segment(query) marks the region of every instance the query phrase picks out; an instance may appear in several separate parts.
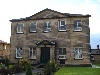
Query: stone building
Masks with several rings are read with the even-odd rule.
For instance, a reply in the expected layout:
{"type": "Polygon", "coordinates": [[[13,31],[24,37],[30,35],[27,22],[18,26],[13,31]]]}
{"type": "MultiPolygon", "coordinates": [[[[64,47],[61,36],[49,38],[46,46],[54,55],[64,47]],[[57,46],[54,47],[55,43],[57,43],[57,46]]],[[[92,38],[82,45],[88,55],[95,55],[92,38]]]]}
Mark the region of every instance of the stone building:
{"type": "Polygon", "coordinates": [[[91,56],[91,62],[94,63],[100,63],[100,50],[99,45],[97,45],[97,49],[90,49],[91,54],[90,58],[91,56]]]}
{"type": "Polygon", "coordinates": [[[7,57],[9,60],[10,54],[10,43],[5,42],[1,40],[0,41],[0,59],[3,59],[7,57]]]}
{"type": "Polygon", "coordinates": [[[55,60],[57,63],[62,64],[90,64],[90,55],[89,51],[90,43],[90,34],[89,21],[89,17],[91,17],[91,15],[87,14],[88,15],[77,14],[63,13],[52,10],[47,8],[29,17],[17,19],[14,19],[10,20],[11,24],[11,61],[16,63],[19,60],[23,58],[24,59],[28,59],[32,64],[43,63],[47,63],[49,59],[50,60],[55,60]]]}

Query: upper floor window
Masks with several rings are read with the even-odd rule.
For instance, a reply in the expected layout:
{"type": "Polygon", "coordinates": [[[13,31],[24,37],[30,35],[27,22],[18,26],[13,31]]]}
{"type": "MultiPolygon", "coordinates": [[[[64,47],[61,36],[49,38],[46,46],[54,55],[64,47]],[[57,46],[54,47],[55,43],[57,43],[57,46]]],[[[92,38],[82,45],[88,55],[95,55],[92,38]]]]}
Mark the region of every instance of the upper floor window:
{"type": "Polygon", "coordinates": [[[36,32],[36,25],[37,23],[36,22],[32,22],[31,24],[30,22],[30,32],[36,32]]]}
{"type": "Polygon", "coordinates": [[[74,23],[74,31],[82,31],[82,29],[81,20],[75,20],[74,23]]]}
{"type": "Polygon", "coordinates": [[[74,53],[75,59],[83,59],[82,54],[82,48],[74,48],[74,53]]]}
{"type": "Polygon", "coordinates": [[[66,55],[66,48],[59,48],[59,55],[66,55]]]}
{"type": "Polygon", "coordinates": [[[29,55],[28,53],[29,59],[36,59],[36,48],[29,48],[29,55]]]}
{"type": "Polygon", "coordinates": [[[51,31],[51,27],[50,22],[44,22],[44,32],[50,32],[51,31]]]}
{"type": "Polygon", "coordinates": [[[20,23],[18,23],[17,28],[17,33],[23,33],[24,29],[24,24],[20,23]]]}
{"type": "Polygon", "coordinates": [[[22,48],[16,48],[16,58],[22,58],[22,48]]]}
{"type": "Polygon", "coordinates": [[[59,21],[59,28],[58,26],[59,30],[60,31],[66,31],[66,21],[59,21]]]}

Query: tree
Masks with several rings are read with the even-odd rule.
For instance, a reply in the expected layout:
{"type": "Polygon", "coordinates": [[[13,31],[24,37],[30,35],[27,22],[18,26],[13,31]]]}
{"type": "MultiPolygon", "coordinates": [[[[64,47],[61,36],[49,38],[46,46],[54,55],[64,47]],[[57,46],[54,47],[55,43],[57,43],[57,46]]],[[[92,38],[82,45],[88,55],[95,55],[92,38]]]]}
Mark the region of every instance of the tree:
{"type": "Polygon", "coordinates": [[[44,69],[44,74],[46,75],[50,75],[52,72],[52,68],[50,60],[46,65],[44,69]]]}

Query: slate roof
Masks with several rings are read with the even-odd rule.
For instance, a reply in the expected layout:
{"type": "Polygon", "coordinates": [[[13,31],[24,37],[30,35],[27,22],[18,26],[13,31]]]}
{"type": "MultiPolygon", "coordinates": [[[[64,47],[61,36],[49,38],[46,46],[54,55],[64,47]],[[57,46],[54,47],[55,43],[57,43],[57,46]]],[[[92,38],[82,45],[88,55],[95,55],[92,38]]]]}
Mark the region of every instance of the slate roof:
{"type": "MultiPolygon", "coordinates": [[[[25,18],[15,19],[10,20],[10,22],[13,22],[26,20],[30,20],[31,17],[43,12],[47,10],[51,11],[62,14],[63,15],[65,15],[65,17],[91,17],[91,15],[87,14],[88,15],[76,14],[64,13],[63,13],[53,10],[47,8],[31,16],[25,18]]],[[[37,18],[36,17],[36,19],[37,19],[37,18]]],[[[42,18],[41,17],[41,19],[42,19],[42,18]]]]}
{"type": "Polygon", "coordinates": [[[0,43],[6,43],[4,41],[0,40],[0,43]]]}
{"type": "Polygon", "coordinates": [[[1,40],[0,39],[0,43],[11,44],[6,42],[5,42],[1,40]]]}
{"type": "Polygon", "coordinates": [[[91,49],[91,54],[94,55],[100,54],[100,49],[91,49]]]}

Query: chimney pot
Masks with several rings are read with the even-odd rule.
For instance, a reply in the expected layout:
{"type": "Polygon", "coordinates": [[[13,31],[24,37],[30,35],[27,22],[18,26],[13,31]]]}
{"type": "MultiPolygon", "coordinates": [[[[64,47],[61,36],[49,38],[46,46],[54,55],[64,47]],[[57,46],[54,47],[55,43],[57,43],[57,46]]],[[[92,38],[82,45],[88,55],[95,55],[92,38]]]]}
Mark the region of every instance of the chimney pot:
{"type": "Polygon", "coordinates": [[[97,45],[97,49],[99,49],[99,45],[97,45]]]}

